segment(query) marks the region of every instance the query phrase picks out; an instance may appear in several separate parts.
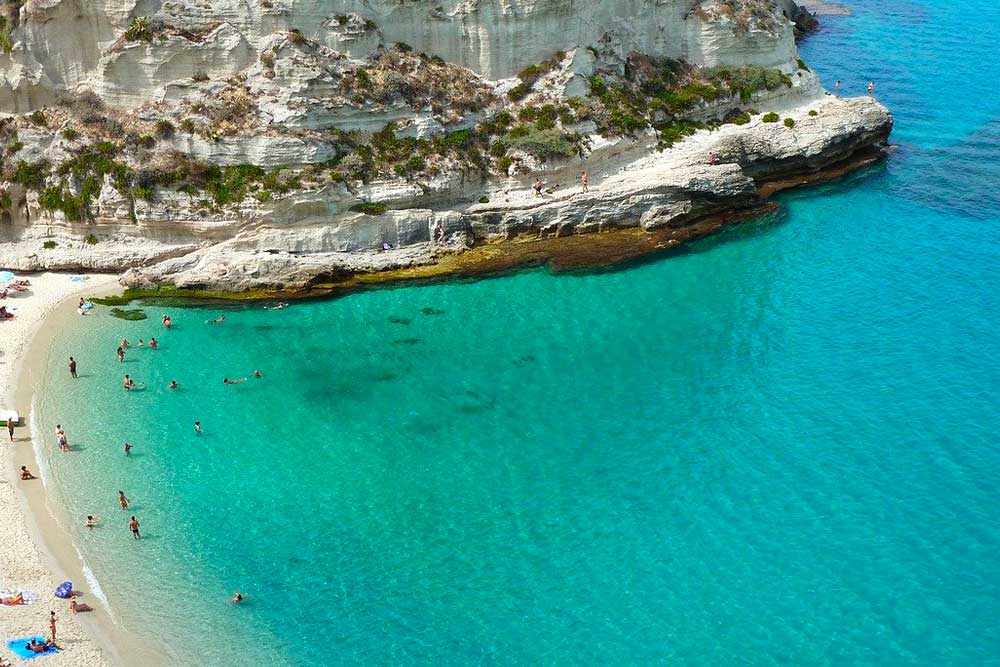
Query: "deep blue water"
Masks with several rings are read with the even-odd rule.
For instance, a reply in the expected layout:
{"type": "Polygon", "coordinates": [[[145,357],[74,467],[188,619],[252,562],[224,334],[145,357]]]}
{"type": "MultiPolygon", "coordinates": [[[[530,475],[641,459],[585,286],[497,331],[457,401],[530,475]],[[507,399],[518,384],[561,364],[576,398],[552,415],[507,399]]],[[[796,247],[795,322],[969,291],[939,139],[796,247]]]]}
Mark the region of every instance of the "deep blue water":
{"type": "Polygon", "coordinates": [[[260,650],[276,652],[266,665],[385,664],[1000,665],[1000,409],[1000,296],[1000,57],[992,3],[981,0],[856,0],[850,17],[824,19],[825,29],[802,44],[802,56],[828,85],[841,78],[845,93],[860,94],[870,78],[897,119],[891,160],[843,182],[782,195],[780,213],[723,232],[665,260],[594,275],[556,276],[537,270],[499,279],[377,291],[272,312],[235,308],[218,328],[202,324],[217,311],[172,308],[176,329],[163,333],[155,307],[148,322],[126,323],[98,314],[60,342],[39,414],[67,426],[79,452],[47,458],[74,514],[98,513],[106,522],[92,534],[73,528],[84,553],[125,625],[153,627],[173,652],[172,664],[258,664],[260,650]],[[115,501],[119,487],[131,496],[147,538],[133,544],[115,501]],[[160,337],[162,349],[130,351],[124,369],[113,356],[118,338],[160,337]],[[65,380],[64,356],[76,353],[85,378],[65,380]],[[129,396],[119,388],[123,369],[148,386],[129,396]],[[227,388],[221,377],[243,377],[257,367],[265,377],[227,388]],[[207,653],[190,650],[191,636],[217,637],[207,653]],[[237,587],[252,597],[239,609],[224,602],[237,587]],[[131,460],[120,452],[124,439],[137,445],[131,460]]]}

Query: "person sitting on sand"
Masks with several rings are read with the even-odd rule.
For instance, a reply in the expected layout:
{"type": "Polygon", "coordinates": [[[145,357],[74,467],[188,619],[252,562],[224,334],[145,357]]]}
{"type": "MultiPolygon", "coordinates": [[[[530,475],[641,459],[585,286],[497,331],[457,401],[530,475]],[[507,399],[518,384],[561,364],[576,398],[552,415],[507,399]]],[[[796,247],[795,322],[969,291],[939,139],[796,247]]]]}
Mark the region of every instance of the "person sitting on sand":
{"type": "Polygon", "coordinates": [[[211,320],[206,320],[206,324],[220,324],[224,322],[225,320],[225,315],[221,315],[216,318],[211,320]]]}
{"type": "Polygon", "coordinates": [[[223,381],[225,383],[223,384],[231,385],[240,383],[248,381],[246,377],[238,379],[234,380],[231,380],[225,377],[223,381]]]}
{"type": "Polygon", "coordinates": [[[230,603],[237,604],[242,602],[248,596],[244,596],[240,591],[234,591],[234,597],[229,600],[230,603]]]}
{"type": "Polygon", "coordinates": [[[22,465],[20,469],[19,475],[21,480],[26,480],[37,479],[26,467],[22,465]]]}
{"type": "Polygon", "coordinates": [[[77,596],[73,595],[70,599],[70,611],[74,614],[81,612],[88,612],[93,610],[88,604],[84,603],[77,603],[77,596]]]}
{"type": "Polygon", "coordinates": [[[6,306],[0,305],[0,320],[11,319],[15,317],[13,313],[8,312],[6,306]]]}

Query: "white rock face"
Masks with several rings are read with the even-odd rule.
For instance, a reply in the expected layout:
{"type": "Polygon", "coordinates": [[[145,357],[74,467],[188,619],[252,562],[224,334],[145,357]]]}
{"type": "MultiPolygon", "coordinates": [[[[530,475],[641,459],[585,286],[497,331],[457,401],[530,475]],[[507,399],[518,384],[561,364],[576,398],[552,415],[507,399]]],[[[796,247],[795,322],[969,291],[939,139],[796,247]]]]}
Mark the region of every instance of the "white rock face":
{"type": "Polygon", "coordinates": [[[753,30],[740,35],[727,17],[707,19],[687,0],[444,0],[438,3],[389,0],[350,0],[333,4],[322,0],[169,0],[150,4],[140,0],[29,0],[22,11],[23,23],[12,32],[18,45],[10,55],[0,55],[0,111],[23,113],[51,101],[54,91],[87,88],[97,91],[109,104],[128,108],[163,99],[169,86],[201,72],[216,80],[248,70],[273,43],[274,37],[295,29],[307,38],[354,59],[366,57],[383,44],[403,42],[415,49],[467,67],[488,79],[502,79],[561,50],[583,49],[599,43],[612,44],[624,54],[632,51],[690,61],[695,64],[748,64],[790,68],[796,59],[791,23],[783,19],[773,31],[753,30]],[[146,17],[159,28],[151,42],[125,42],[122,36],[135,17],[146,17]]]}

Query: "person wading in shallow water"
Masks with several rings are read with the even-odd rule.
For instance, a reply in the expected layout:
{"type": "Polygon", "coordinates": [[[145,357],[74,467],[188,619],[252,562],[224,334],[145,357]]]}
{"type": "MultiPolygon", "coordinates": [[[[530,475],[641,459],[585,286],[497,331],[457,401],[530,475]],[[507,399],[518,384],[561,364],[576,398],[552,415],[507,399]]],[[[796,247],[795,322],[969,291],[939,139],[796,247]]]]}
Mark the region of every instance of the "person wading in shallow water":
{"type": "Polygon", "coordinates": [[[118,490],[119,498],[119,503],[123,511],[127,509],[129,505],[129,501],[122,490],[118,490]]]}
{"type": "Polygon", "coordinates": [[[138,540],[141,536],[139,531],[140,523],[134,515],[130,518],[129,527],[132,533],[134,539],[138,540]]]}
{"type": "Polygon", "coordinates": [[[77,363],[73,357],[71,356],[68,361],[68,366],[71,377],[75,379],[77,378],[77,363]]]}

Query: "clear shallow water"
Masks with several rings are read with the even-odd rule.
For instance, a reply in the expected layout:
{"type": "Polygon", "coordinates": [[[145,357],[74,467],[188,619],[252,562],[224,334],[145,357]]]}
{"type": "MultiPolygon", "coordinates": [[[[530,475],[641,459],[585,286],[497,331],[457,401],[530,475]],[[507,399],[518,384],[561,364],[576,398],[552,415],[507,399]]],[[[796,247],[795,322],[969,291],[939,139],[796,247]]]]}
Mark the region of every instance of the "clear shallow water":
{"type": "Polygon", "coordinates": [[[272,312],[235,308],[219,328],[202,324],[219,311],[170,308],[177,326],[163,333],[155,307],[141,324],[94,316],[61,338],[40,408],[45,436],[61,420],[79,452],[46,454],[74,517],[97,512],[106,523],[90,535],[75,525],[76,538],[113,606],[129,627],[151,628],[174,648],[173,664],[250,665],[261,648],[277,653],[267,664],[845,664],[1000,665],[1000,537],[998,412],[1000,229],[1000,58],[985,20],[995,8],[986,2],[849,2],[855,12],[804,43],[802,56],[827,81],[859,93],[869,77],[896,115],[899,150],[888,163],[844,183],[785,195],[783,213],[727,231],[666,260],[599,275],[555,276],[539,271],[494,280],[379,291],[272,312]],[[115,498],[120,487],[133,499],[146,539],[133,544],[115,498]],[[122,367],[113,356],[118,338],[159,337],[161,350],[133,350],[122,367]],[[83,378],[72,384],[62,364],[70,353],[80,360],[83,378]],[[128,396],[119,388],[123,371],[149,386],[128,396]],[[228,388],[221,381],[256,369],[266,377],[228,388]],[[224,603],[236,587],[254,596],[240,609],[224,603]],[[185,647],[207,633],[217,641],[205,654],[185,647]],[[137,445],[131,460],[120,452],[125,439],[137,445]],[[171,378],[183,384],[176,394],[163,389],[171,378]]]}

